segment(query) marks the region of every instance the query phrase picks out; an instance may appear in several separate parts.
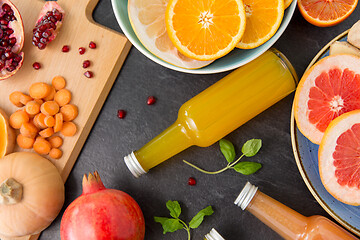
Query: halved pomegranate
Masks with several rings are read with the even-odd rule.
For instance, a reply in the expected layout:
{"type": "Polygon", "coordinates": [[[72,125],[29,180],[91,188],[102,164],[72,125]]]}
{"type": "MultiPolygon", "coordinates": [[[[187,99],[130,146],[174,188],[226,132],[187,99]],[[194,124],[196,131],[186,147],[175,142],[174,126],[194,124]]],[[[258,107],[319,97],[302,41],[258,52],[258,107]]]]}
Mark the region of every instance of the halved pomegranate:
{"type": "Polygon", "coordinates": [[[8,0],[0,0],[0,39],[0,80],[6,79],[15,74],[22,65],[24,57],[24,53],[21,50],[23,46],[24,40],[24,31],[22,19],[20,14],[18,10],[12,2],[8,0]]]}
{"type": "Polygon", "coordinates": [[[41,11],[35,26],[33,30],[33,36],[32,41],[33,45],[37,46],[40,50],[45,49],[48,43],[54,40],[62,24],[65,14],[64,10],[54,1],[47,1],[44,5],[41,11]]]}

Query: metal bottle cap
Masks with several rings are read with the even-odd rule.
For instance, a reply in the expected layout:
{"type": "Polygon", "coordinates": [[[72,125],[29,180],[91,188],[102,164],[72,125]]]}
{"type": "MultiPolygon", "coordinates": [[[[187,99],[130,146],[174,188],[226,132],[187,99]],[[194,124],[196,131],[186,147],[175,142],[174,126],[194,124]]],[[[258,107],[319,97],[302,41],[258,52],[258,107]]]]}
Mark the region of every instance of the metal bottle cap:
{"type": "Polygon", "coordinates": [[[240,207],[241,207],[242,210],[245,210],[248,205],[251,201],[257,191],[258,187],[255,186],[248,182],[246,184],[235,201],[234,204],[240,207]]]}
{"type": "Polygon", "coordinates": [[[137,178],[142,175],[146,173],[146,172],[142,167],[136,157],[134,153],[135,152],[131,152],[130,154],[124,157],[124,160],[126,165],[133,175],[137,178]]]}
{"type": "Polygon", "coordinates": [[[225,240],[213,227],[209,233],[205,235],[205,239],[208,240],[225,240]]]}

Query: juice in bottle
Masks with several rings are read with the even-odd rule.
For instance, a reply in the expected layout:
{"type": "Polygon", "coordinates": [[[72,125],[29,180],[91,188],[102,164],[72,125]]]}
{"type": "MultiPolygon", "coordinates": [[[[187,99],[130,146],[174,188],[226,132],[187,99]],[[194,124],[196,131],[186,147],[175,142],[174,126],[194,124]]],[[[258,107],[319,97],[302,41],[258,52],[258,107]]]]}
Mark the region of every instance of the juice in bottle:
{"type": "Polygon", "coordinates": [[[359,239],[354,236],[330,220],[322,216],[315,215],[315,216],[306,217],[288,207],[263,193],[258,190],[259,189],[248,182],[243,189],[234,203],[244,210],[245,209],[251,213],[268,226],[278,233],[282,238],[290,240],[352,240],[359,239]]]}
{"type": "Polygon", "coordinates": [[[126,164],[133,175],[137,177],[145,173],[150,169],[185,149],[193,145],[204,147],[209,146],[217,141],[280,100],[295,90],[297,82],[297,76],[291,64],[284,55],[275,49],[270,49],[258,58],[234,71],[193,98],[188,101],[180,108],[176,122],[140,149],[128,155],[124,158],[126,164]]]}
{"type": "Polygon", "coordinates": [[[213,227],[209,233],[205,235],[204,240],[225,240],[213,227]]]}

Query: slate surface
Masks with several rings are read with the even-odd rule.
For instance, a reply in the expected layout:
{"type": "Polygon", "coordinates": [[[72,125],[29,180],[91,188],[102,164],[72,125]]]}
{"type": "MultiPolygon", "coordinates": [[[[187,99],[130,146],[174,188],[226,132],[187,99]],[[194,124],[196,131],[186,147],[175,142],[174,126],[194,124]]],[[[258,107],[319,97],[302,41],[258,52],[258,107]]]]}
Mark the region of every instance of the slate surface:
{"type": "MultiPolygon", "coordinates": [[[[81,187],[82,175],[91,171],[98,170],[106,187],[120,189],[131,195],[141,205],[146,221],[146,240],[168,239],[181,240],[188,239],[184,230],[163,235],[161,225],[153,221],[153,216],[169,216],[165,204],[167,200],[178,200],[183,208],[182,218],[188,222],[197,211],[209,205],[213,206],[215,212],[212,217],[207,217],[202,225],[197,229],[192,231],[192,239],[199,240],[214,227],[228,240],[247,239],[281,239],[278,235],[252,215],[236,207],[233,202],[245,183],[249,181],[259,186],[262,191],[297,211],[307,216],[319,214],[329,217],[313,197],[302,180],[294,159],[290,137],[290,119],[293,94],[278,103],[230,134],[226,138],[233,142],[238,152],[245,141],[252,138],[262,138],[264,148],[251,160],[263,163],[263,168],[257,173],[250,176],[243,176],[233,171],[229,171],[213,176],[202,174],[183,164],[181,160],[185,159],[207,169],[220,169],[225,163],[217,144],[207,148],[192,147],[153,169],[146,175],[136,180],[130,173],[123,162],[123,156],[142,146],[175,121],[179,107],[185,102],[229,73],[209,75],[191,75],[167,69],[153,62],[140,53],[133,46],[84,147],[66,183],[66,201],[62,212],[49,228],[42,233],[40,240],[60,239],[60,223],[63,210],[82,192],[81,187]],[[145,102],[149,95],[154,95],[158,100],[155,105],[149,106],[145,102]],[[117,119],[117,109],[125,109],[128,113],[125,119],[117,119]],[[197,186],[187,186],[188,177],[196,177],[197,186]]],[[[316,27],[305,21],[297,9],[285,32],[274,46],[285,54],[292,63],[300,77],[312,59],[323,46],[336,36],[352,26],[359,19],[360,9],[359,5],[355,11],[347,20],[333,27],[325,28],[316,27]]],[[[101,24],[121,32],[112,10],[110,0],[100,0],[94,14],[94,19],[101,24]]]]}

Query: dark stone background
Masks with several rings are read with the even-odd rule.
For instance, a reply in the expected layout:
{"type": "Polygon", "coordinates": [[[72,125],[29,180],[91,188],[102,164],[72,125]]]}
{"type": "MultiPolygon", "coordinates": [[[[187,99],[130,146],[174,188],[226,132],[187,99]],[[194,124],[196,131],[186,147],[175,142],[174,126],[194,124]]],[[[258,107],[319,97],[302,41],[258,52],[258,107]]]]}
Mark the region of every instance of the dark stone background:
{"type": "MultiPolygon", "coordinates": [[[[236,207],[233,202],[245,183],[249,181],[259,186],[262,191],[297,211],[307,216],[319,214],[329,217],[308,190],[299,173],[293,154],[290,136],[290,120],[293,95],[292,94],[225,137],[233,142],[238,153],[245,141],[252,138],[261,138],[264,146],[257,155],[249,160],[261,162],[264,167],[257,173],[250,176],[244,176],[233,171],[227,171],[215,176],[202,174],[182,163],[182,159],[189,160],[204,168],[218,170],[226,164],[217,144],[207,148],[191,147],[137,179],[132,176],[123,162],[123,156],[141,147],[176,120],[178,109],[183,103],[225,76],[229,72],[210,75],[194,75],[177,72],[163,67],[146,58],[133,46],[128,56],[80,155],[66,183],[66,201],[62,212],[49,228],[43,232],[40,239],[60,239],[60,222],[63,211],[82,192],[81,183],[83,174],[98,170],[106,187],[120,189],[131,195],[139,204],[143,211],[146,222],[146,240],[170,239],[183,240],[188,238],[183,230],[163,235],[161,225],[153,221],[153,216],[169,216],[165,204],[167,200],[179,200],[183,210],[181,217],[187,222],[201,209],[209,205],[213,206],[215,213],[206,219],[198,229],[192,231],[192,239],[200,239],[214,227],[228,240],[245,239],[281,239],[278,235],[249,213],[236,207]],[[149,106],[145,102],[149,95],[155,95],[158,100],[155,105],[149,106]],[[125,119],[117,119],[117,109],[126,109],[128,113],[125,119]],[[197,186],[189,186],[187,182],[189,177],[196,177],[197,186]]],[[[305,21],[297,8],[288,28],[274,46],[287,56],[300,76],[320,49],[336,36],[352,26],[359,19],[360,9],[359,5],[353,14],[343,22],[333,27],[321,28],[312,25],[305,21]]],[[[100,0],[94,12],[94,19],[101,24],[121,32],[120,28],[113,13],[110,0],[100,0]]]]}

